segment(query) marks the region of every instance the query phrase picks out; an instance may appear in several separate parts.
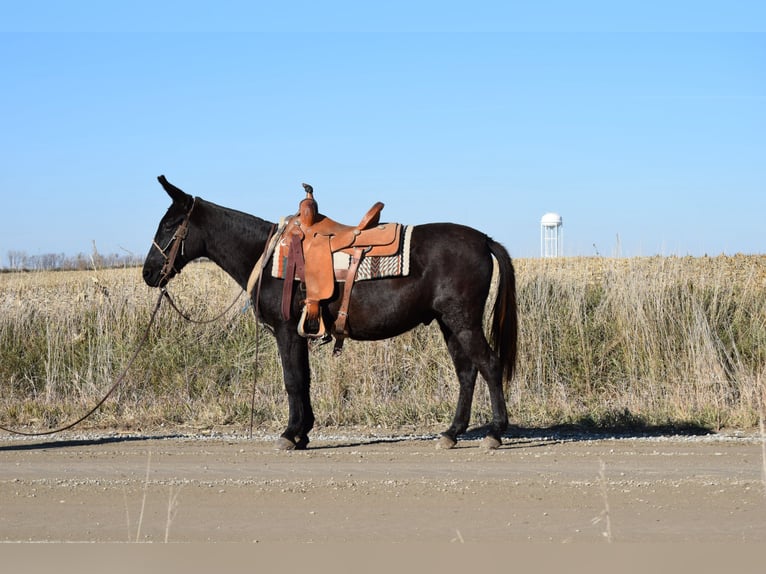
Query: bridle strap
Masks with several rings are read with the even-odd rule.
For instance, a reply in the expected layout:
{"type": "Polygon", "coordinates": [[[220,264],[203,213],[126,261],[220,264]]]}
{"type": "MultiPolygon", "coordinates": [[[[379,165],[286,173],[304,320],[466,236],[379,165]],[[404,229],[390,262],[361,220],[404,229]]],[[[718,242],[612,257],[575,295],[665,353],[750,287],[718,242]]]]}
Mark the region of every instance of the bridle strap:
{"type": "Polygon", "coordinates": [[[184,219],[175,232],[168,246],[164,250],[153,240],[153,245],[158,249],[165,259],[165,262],[161,270],[161,278],[166,280],[175,269],[175,262],[179,252],[183,253],[183,244],[188,234],[188,230],[191,216],[196,203],[196,197],[194,197],[192,204],[184,219]],[[169,249],[169,253],[165,252],[169,249]]]}

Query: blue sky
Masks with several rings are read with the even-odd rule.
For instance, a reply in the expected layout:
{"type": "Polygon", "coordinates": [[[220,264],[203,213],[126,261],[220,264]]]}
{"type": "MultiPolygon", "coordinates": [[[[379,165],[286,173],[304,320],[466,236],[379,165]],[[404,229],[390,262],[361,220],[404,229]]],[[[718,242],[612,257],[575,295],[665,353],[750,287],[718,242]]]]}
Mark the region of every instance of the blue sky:
{"type": "Polygon", "coordinates": [[[378,199],[386,204],[382,219],[412,223],[452,221],[477,227],[505,244],[514,257],[537,257],[540,250],[539,218],[550,210],[563,215],[565,255],[704,255],[766,252],[766,5],[761,2],[385,2],[266,2],[165,3],[43,2],[29,1],[0,7],[0,266],[7,264],[7,252],[89,254],[94,240],[99,252],[144,255],[169,201],[154,178],[161,173],[189,193],[272,220],[295,211],[304,181],[313,184],[322,213],[353,223],[378,199]]]}

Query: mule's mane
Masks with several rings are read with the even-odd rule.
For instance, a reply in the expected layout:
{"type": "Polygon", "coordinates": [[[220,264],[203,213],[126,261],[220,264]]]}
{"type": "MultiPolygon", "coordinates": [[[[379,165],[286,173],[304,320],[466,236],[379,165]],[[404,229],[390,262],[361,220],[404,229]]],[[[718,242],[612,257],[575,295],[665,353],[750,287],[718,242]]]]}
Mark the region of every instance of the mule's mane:
{"type": "Polygon", "coordinates": [[[224,206],[199,197],[196,197],[197,201],[204,205],[217,211],[219,211],[231,217],[241,218],[249,220],[254,220],[261,223],[269,224],[269,222],[261,218],[246,212],[236,209],[224,206]]]}
{"type": "Polygon", "coordinates": [[[202,231],[205,237],[205,256],[216,263],[244,287],[254,264],[263,252],[269,231],[273,224],[263,219],[240,210],[225,207],[197,197],[197,206],[192,220],[202,231]]]}

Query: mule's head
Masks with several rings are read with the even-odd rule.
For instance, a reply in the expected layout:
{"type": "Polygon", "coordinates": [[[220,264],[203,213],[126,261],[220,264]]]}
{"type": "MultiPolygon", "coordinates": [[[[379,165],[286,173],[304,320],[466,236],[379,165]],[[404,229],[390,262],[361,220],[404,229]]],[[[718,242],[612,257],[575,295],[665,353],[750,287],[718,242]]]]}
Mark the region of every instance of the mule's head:
{"type": "Polygon", "coordinates": [[[143,278],[150,287],[162,287],[190,261],[199,255],[194,255],[199,239],[195,239],[195,234],[191,220],[196,201],[194,197],[184,192],[167,181],[162,175],[157,178],[173,202],[160,222],[151,247],[148,253],[143,266],[143,278]]]}

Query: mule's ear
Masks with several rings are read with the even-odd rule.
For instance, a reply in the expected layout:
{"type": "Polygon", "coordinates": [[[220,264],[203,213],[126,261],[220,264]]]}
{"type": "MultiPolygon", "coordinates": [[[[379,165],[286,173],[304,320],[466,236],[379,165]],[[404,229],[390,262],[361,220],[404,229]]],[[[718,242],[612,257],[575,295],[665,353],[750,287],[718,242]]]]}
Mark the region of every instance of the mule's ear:
{"type": "Polygon", "coordinates": [[[169,196],[170,196],[174,203],[185,204],[194,199],[189,195],[169,182],[164,175],[160,175],[157,179],[169,196]]]}

